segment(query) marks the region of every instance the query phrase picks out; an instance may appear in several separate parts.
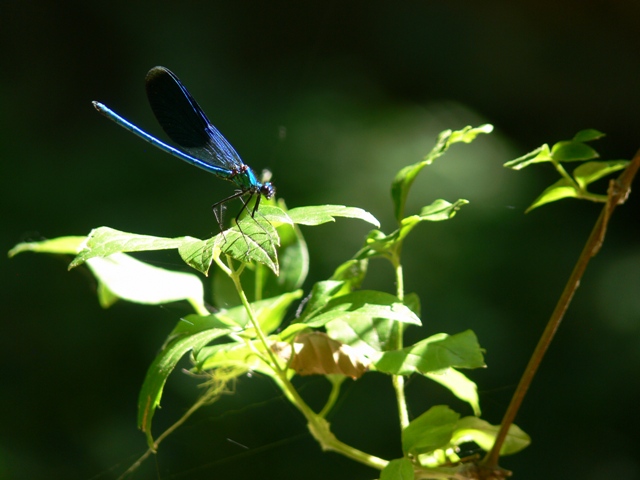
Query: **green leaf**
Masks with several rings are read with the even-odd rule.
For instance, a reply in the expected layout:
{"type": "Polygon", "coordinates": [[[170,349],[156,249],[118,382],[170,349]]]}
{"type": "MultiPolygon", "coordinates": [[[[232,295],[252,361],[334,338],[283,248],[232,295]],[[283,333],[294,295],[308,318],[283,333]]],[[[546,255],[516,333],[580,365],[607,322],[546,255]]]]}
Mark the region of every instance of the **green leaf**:
{"type": "Polygon", "coordinates": [[[555,144],[552,148],[551,154],[554,160],[561,162],[579,161],[588,160],[599,156],[597,152],[591,147],[581,142],[571,141],[562,141],[555,144]]]}
{"type": "Polygon", "coordinates": [[[154,360],[147,372],[138,400],[138,427],[146,434],[148,446],[155,451],[154,441],[151,432],[152,419],[161,399],[162,391],[168,377],[184,354],[191,350],[197,351],[210,342],[217,338],[229,334],[227,329],[211,329],[191,336],[178,338],[167,345],[154,360]]]}
{"type": "Polygon", "coordinates": [[[188,242],[179,246],[178,253],[186,264],[207,276],[212,263],[215,259],[219,258],[221,251],[220,247],[225,241],[221,233],[207,240],[199,240],[192,242],[188,242]]]}
{"type": "Polygon", "coordinates": [[[81,236],[66,236],[53,239],[34,242],[26,242],[20,243],[13,247],[8,253],[9,258],[11,258],[19,253],[30,251],[38,253],[69,254],[77,254],[81,249],[87,237],[81,236]]]}
{"type": "Polygon", "coordinates": [[[330,322],[325,325],[327,333],[330,337],[354,348],[373,359],[377,358],[381,352],[389,348],[389,343],[393,330],[393,321],[386,319],[366,317],[358,317],[354,318],[339,318],[330,322]]]}
{"type": "MultiPolygon", "coordinates": [[[[275,227],[282,225],[293,225],[293,222],[287,213],[284,203],[279,201],[278,206],[262,204],[254,217],[256,219],[260,218],[270,223],[275,227]]],[[[245,214],[242,218],[252,218],[246,213],[247,211],[245,208],[245,214]]]]}
{"type": "Polygon", "coordinates": [[[455,396],[470,404],[473,410],[475,415],[479,416],[481,413],[477,389],[477,385],[460,372],[452,368],[446,368],[442,370],[426,373],[425,376],[439,383],[450,390],[455,396]]]}
{"type": "Polygon", "coordinates": [[[279,246],[279,239],[276,228],[264,217],[257,215],[253,218],[248,216],[240,220],[238,226],[231,228],[220,234],[224,237],[224,242],[219,245],[222,252],[238,260],[246,263],[253,262],[265,265],[277,276],[279,272],[279,268],[276,247],[279,246]]]}
{"type": "Polygon", "coordinates": [[[392,197],[394,204],[394,212],[396,220],[399,221],[404,217],[404,212],[407,198],[411,187],[417,176],[424,167],[431,164],[436,159],[444,154],[448,149],[452,145],[460,142],[469,143],[475,139],[479,134],[489,134],[493,129],[492,125],[487,124],[475,128],[468,126],[458,131],[454,131],[448,130],[441,132],[437,140],[436,144],[431,151],[422,161],[403,168],[397,173],[392,185],[392,197]]]}
{"type": "Polygon", "coordinates": [[[113,301],[113,296],[135,303],[157,305],[182,300],[188,300],[199,311],[206,311],[203,298],[203,286],[201,281],[197,276],[188,273],[171,271],[155,267],[135,259],[125,254],[117,253],[104,258],[97,257],[91,258],[86,262],[88,266],[98,280],[100,286],[101,304],[108,307],[113,301]]]}
{"type": "Polygon", "coordinates": [[[321,309],[325,307],[330,300],[336,296],[343,295],[351,291],[348,282],[340,280],[328,280],[319,282],[313,285],[310,295],[306,298],[305,307],[298,319],[295,321],[299,322],[303,322],[308,318],[318,313],[321,309]]]}
{"type": "Polygon", "coordinates": [[[419,216],[421,221],[444,221],[453,218],[461,207],[470,203],[466,200],[462,199],[457,200],[454,204],[442,199],[439,199],[434,201],[431,205],[424,207],[421,211],[419,216]]]}
{"type": "Polygon", "coordinates": [[[215,329],[227,329],[229,333],[239,333],[245,328],[245,324],[238,321],[238,314],[235,310],[236,308],[240,309],[242,307],[234,307],[233,309],[225,310],[223,309],[213,314],[207,315],[191,314],[181,318],[172,331],[168,336],[163,348],[178,337],[195,335],[203,331],[215,329]]]}
{"type": "Polygon", "coordinates": [[[271,377],[275,374],[255,352],[262,350],[262,345],[256,341],[245,343],[241,343],[235,342],[209,346],[203,348],[195,353],[195,362],[199,371],[209,371],[215,369],[226,369],[233,368],[239,372],[258,371],[271,377]]]}
{"type": "MultiPolygon", "coordinates": [[[[494,426],[479,418],[475,417],[464,417],[458,421],[451,440],[451,444],[455,446],[472,441],[478,444],[483,450],[487,451],[491,450],[500,427],[499,425],[494,426]]],[[[516,453],[527,447],[531,441],[530,437],[516,425],[512,424],[509,429],[507,436],[500,450],[500,455],[508,455],[516,453]]]]}
{"type": "MultiPolygon", "coordinates": [[[[277,227],[281,245],[278,250],[280,269],[278,277],[270,270],[261,265],[257,265],[246,270],[242,278],[243,287],[248,299],[252,302],[257,299],[274,297],[301,287],[308,273],[309,257],[307,246],[297,226],[283,224],[277,227]]],[[[235,305],[240,305],[241,302],[232,279],[223,270],[215,269],[213,277],[213,303],[219,308],[228,308],[235,305]]]]}
{"type": "MultiPolygon", "coordinates": [[[[302,297],[303,291],[298,290],[293,292],[288,293],[264,300],[256,301],[251,304],[255,317],[264,333],[268,334],[280,327],[290,305],[296,300],[302,297]]],[[[237,318],[238,324],[249,324],[249,318],[245,308],[238,309],[237,318]]],[[[252,328],[243,332],[243,336],[254,337],[257,335],[254,329],[252,328]]]]}
{"type": "Polygon", "coordinates": [[[626,160],[614,160],[612,161],[596,161],[584,163],[576,168],[573,172],[573,177],[583,190],[590,184],[612,173],[625,169],[630,162],[626,160]]]}
{"type": "Polygon", "coordinates": [[[338,205],[323,205],[319,206],[312,206],[295,208],[291,209],[288,213],[293,222],[297,224],[312,226],[330,222],[335,222],[335,217],[339,217],[354,218],[363,220],[378,227],[380,226],[379,221],[372,215],[364,210],[354,207],[349,207],[338,205]]]}
{"type": "MultiPolygon", "coordinates": [[[[222,309],[208,316],[190,315],[184,318],[176,327],[170,336],[196,333],[203,329],[212,328],[233,328],[236,333],[241,333],[243,337],[256,337],[254,328],[246,328],[250,325],[249,316],[244,306],[240,305],[229,309],[222,309]]],[[[299,290],[267,299],[252,302],[251,305],[255,318],[266,334],[270,333],[281,325],[287,311],[293,302],[301,297],[303,292],[299,290]]]]}
{"type": "Polygon", "coordinates": [[[455,430],[459,415],[448,407],[443,405],[439,405],[431,408],[410,423],[402,432],[402,446],[404,454],[417,455],[422,454],[446,447],[449,443],[455,430]]]}
{"type": "Polygon", "coordinates": [[[504,167],[513,169],[514,170],[520,170],[530,165],[535,163],[550,162],[552,159],[550,148],[547,144],[543,144],[543,145],[532,151],[522,156],[503,164],[504,167]]]}
{"type": "Polygon", "coordinates": [[[400,227],[395,231],[388,235],[386,235],[378,230],[372,230],[367,237],[365,241],[365,247],[356,254],[356,258],[361,259],[379,256],[391,257],[401,247],[402,243],[415,226],[425,221],[441,221],[453,218],[459,209],[470,202],[461,198],[453,204],[445,200],[438,199],[428,206],[423,208],[420,214],[403,218],[400,222],[400,227]]]}
{"type": "Polygon", "coordinates": [[[361,290],[333,298],[315,315],[305,319],[305,323],[310,327],[320,327],[331,321],[339,319],[349,322],[374,318],[384,318],[408,324],[421,325],[420,319],[408,308],[399,301],[397,297],[383,292],[365,290],[361,290]]]}
{"type": "Polygon", "coordinates": [[[562,178],[546,189],[541,194],[525,211],[525,214],[545,204],[550,203],[565,198],[574,198],[579,196],[579,193],[574,185],[566,179],[562,178]]]}
{"type": "Polygon", "coordinates": [[[586,129],[578,132],[573,138],[574,141],[579,142],[586,142],[596,140],[601,138],[605,136],[605,134],[597,130],[593,129],[586,129]]]}
{"type": "Polygon", "coordinates": [[[128,233],[116,230],[109,227],[100,227],[91,231],[83,249],[71,263],[69,269],[76,267],[90,259],[96,257],[106,257],[115,253],[170,249],[177,248],[181,246],[200,241],[192,237],[166,238],[128,233]]]}
{"type": "Polygon", "coordinates": [[[404,296],[403,303],[409,308],[419,317],[421,317],[421,304],[420,299],[418,295],[414,293],[409,293],[404,296]]]}
{"type": "Polygon", "coordinates": [[[409,375],[415,372],[424,374],[443,370],[450,367],[459,368],[479,368],[485,366],[482,351],[472,330],[468,330],[451,336],[443,333],[434,335],[402,350],[385,351],[375,363],[375,368],[380,371],[396,375],[409,375]]]}
{"type": "Polygon", "coordinates": [[[412,462],[409,458],[403,457],[403,458],[391,460],[383,470],[381,471],[380,480],[414,480],[414,470],[412,462]]]}

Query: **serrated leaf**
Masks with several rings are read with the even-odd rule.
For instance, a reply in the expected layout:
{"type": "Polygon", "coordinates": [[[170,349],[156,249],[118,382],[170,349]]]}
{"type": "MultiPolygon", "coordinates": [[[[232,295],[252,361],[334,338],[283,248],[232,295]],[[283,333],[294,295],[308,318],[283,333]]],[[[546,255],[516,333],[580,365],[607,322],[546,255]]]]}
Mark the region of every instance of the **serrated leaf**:
{"type": "Polygon", "coordinates": [[[593,129],[586,129],[578,132],[573,138],[574,141],[579,142],[586,142],[596,140],[601,138],[605,136],[605,134],[597,130],[593,129]]]}
{"type": "Polygon", "coordinates": [[[213,261],[219,257],[221,253],[221,246],[225,240],[221,233],[214,237],[204,240],[200,240],[193,242],[189,242],[179,246],[178,253],[186,264],[207,276],[213,261]]]}
{"type": "Polygon", "coordinates": [[[255,218],[248,216],[242,219],[237,226],[227,230],[221,234],[225,240],[219,245],[222,252],[240,261],[247,263],[252,262],[256,262],[264,265],[278,275],[279,269],[276,247],[279,246],[279,239],[276,228],[266,219],[256,215],[255,218]]]}
{"type": "Polygon", "coordinates": [[[8,257],[11,258],[19,253],[29,251],[37,253],[70,254],[77,254],[81,249],[87,237],[83,236],[67,236],[35,242],[23,242],[16,245],[8,252],[8,257]]]}
{"type": "Polygon", "coordinates": [[[391,460],[381,472],[379,480],[414,480],[415,477],[413,464],[409,458],[403,457],[403,458],[391,460]]]}
{"type": "Polygon", "coordinates": [[[228,329],[211,329],[191,336],[179,338],[167,345],[158,355],[148,369],[138,400],[138,426],[146,435],[148,446],[155,451],[154,441],[151,432],[152,420],[161,398],[163,388],[169,375],[173,370],[180,359],[190,350],[198,350],[215,339],[228,334],[228,329]]]}
{"type": "Polygon", "coordinates": [[[598,157],[599,156],[595,149],[581,142],[571,141],[562,141],[553,145],[551,153],[554,160],[561,162],[583,161],[598,157]]]}
{"type": "Polygon", "coordinates": [[[431,408],[415,419],[402,431],[402,447],[405,454],[417,455],[431,452],[437,449],[441,449],[445,447],[449,444],[459,418],[459,414],[455,412],[448,407],[443,405],[439,405],[431,408]]]}
{"type": "Polygon", "coordinates": [[[456,397],[470,404],[476,416],[481,414],[477,389],[477,385],[460,372],[452,368],[447,368],[439,371],[429,372],[424,375],[449,389],[456,397]]]}
{"type": "Polygon", "coordinates": [[[319,225],[324,223],[335,222],[335,217],[355,218],[363,220],[378,227],[380,226],[379,221],[370,213],[362,209],[354,207],[348,207],[340,205],[321,205],[319,206],[313,206],[294,208],[288,211],[289,216],[295,224],[311,226],[319,225]]]}
{"type": "Polygon", "coordinates": [[[479,134],[487,134],[493,131],[493,125],[486,124],[475,128],[469,126],[457,131],[446,130],[440,133],[436,143],[430,153],[425,156],[423,160],[412,165],[407,166],[401,169],[396,175],[392,184],[392,188],[391,192],[394,205],[394,212],[396,220],[400,221],[404,216],[404,211],[408,194],[411,187],[417,176],[424,167],[431,164],[436,159],[444,154],[448,149],[452,145],[460,142],[469,143],[475,139],[479,134]]]}
{"type": "Polygon", "coordinates": [[[317,314],[305,319],[306,326],[317,328],[333,320],[340,319],[344,321],[355,321],[359,319],[382,318],[415,325],[421,325],[420,319],[408,308],[399,301],[397,297],[383,292],[375,291],[361,290],[333,298],[317,314]]]}
{"type": "Polygon", "coordinates": [[[614,172],[625,169],[630,162],[626,160],[614,160],[612,161],[596,161],[584,163],[576,168],[573,172],[573,177],[583,190],[588,185],[614,172]]]}
{"type": "Polygon", "coordinates": [[[203,286],[201,280],[195,275],[188,273],[171,271],[152,266],[121,253],[117,253],[104,258],[96,257],[88,259],[87,264],[100,284],[100,297],[102,306],[108,306],[113,303],[113,296],[135,303],[157,305],[182,300],[186,300],[193,304],[199,311],[206,311],[203,298],[203,286]]]}
{"type": "MultiPolygon", "coordinates": [[[[278,249],[278,258],[280,267],[278,276],[262,265],[256,265],[243,275],[242,280],[243,288],[250,302],[260,298],[274,297],[300,288],[308,273],[309,257],[307,246],[297,226],[283,224],[277,227],[281,245],[278,249]]],[[[215,306],[219,308],[227,308],[231,306],[240,305],[241,301],[233,281],[224,271],[216,269],[213,276],[213,301],[215,306]]]]}
{"type": "Polygon", "coordinates": [[[411,346],[402,349],[385,352],[375,362],[375,368],[380,371],[396,375],[409,375],[416,372],[424,374],[439,371],[449,367],[458,368],[479,368],[485,366],[482,352],[475,335],[471,329],[454,335],[448,335],[443,333],[434,335],[411,346]]]}
{"type": "Polygon", "coordinates": [[[566,179],[562,178],[546,189],[541,194],[525,211],[525,214],[545,204],[550,203],[565,198],[574,198],[579,196],[579,192],[576,190],[575,186],[566,179]]]}
{"type": "MultiPolygon", "coordinates": [[[[451,444],[455,446],[472,441],[478,444],[483,450],[488,451],[492,448],[500,427],[499,425],[494,426],[485,421],[476,417],[464,417],[459,420],[452,435],[451,444]]],[[[531,441],[530,437],[516,425],[512,424],[509,429],[507,436],[500,450],[500,455],[508,455],[516,453],[527,447],[531,441]]]]}

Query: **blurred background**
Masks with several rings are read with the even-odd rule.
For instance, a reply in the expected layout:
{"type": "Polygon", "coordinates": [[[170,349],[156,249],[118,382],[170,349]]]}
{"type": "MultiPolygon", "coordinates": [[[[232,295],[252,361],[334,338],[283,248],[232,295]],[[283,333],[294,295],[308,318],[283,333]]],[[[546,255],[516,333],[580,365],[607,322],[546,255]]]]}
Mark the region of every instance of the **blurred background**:
{"type": "MultiPolygon", "coordinates": [[[[583,128],[597,128],[608,136],[594,144],[604,159],[631,158],[640,145],[638,108],[640,104],[640,5],[636,2],[448,2],[420,1],[386,2],[257,2],[216,0],[209,2],[4,2],[0,3],[1,245],[6,252],[17,242],[84,234],[101,225],[149,235],[210,237],[219,230],[209,206],[233,191],[233,186],[159,151],[100,116],[89,103],[97,99],[146,130],[165,139],[146,102],[143,76],[155,64],[172,68],[249,166],[271,169],[278,194],[290,207],[330,203],[362,207],[379,218],[386,233],[395,229],[389,192],[394,173],[426,155],[441,130],[491,122],[496,131],[468,145],[458,145],[419,175],[406,209],[409,214],[439,198],[471,201],[452,221],[420,226],[405,246],[406,290],[421,295],[424,327],[409,331],[409,341],[440,332],[475,331],[486,352],[487,370],[466,372],[479,386],[484,419],[498,425],[527,361],[599,213],[599,206],[569,199],[524,215],[524,210],[557,176],[548,164],[513,173],[501,165],[543,144],[569,138],[583,128]]],[[[3,319],[0,336],[0,477],[10,479],[114,479],[145,451],[145,437],[135,428],[137,395],[147,368],[177,320],[190,312],[186,303],[152,308],[120,302],[106,311],[98,306],[93,278],[83,268],[67,272],[69,258],[26,254],[1,262],[3,319]]],[[[615,214],[602,252],[593,260],[516,421],[534,440],[528,449],[501,462],[520,479],[640,479],[637,400],[640,393],[640,198],[636,192],[615,214]]],[[[335,454],[321,452],[299,415],[268,380],[256,375],[239,379],[234,392],[194,415],[131,478],[238,478],[373,479],[378,473],[335,454]]],[[[393,393],[387,377],[373,374],[345,385],[343,398],[330,419],[339,439],[386,459],[401,456],[393,393]]],[[[358,249],[369,227],[360,221],[345,220],[304,231],[311,251],[311,272],[304,289],[327,276],[358,249]]],[[[195,379],[176,373],[170,380],[154,426],[158,434],[184,412],[199,392],[195,379]]],[[[434,404],[447,403],[465,416],[472,411],[436,384],[416,378],[408,381],[409,404],[414,418],[434,404]]],[[[310,378],[298,384],[311,405],[320,405],[329,389],[323,378],[310,378]]],[[[366,287],[393,290],[391,270],[381,262],[374,264],[366,287]]],[[[154,260],[166,268],[184,269],[175,251],[154,260]]]]}

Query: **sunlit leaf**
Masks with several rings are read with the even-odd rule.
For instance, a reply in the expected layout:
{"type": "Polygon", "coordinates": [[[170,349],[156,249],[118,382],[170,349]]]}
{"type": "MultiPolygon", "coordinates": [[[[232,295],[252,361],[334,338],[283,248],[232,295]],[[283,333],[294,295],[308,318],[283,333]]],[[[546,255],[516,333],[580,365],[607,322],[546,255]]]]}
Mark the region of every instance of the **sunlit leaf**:
{"type": "Polygon", "coordinates": [[[472,141],[480,134],[487,134],[493,131],[493,125],[486,124],[479,127],[472,127],[468,126],[460,130],[456,131],[447,130],[440,133],[436,143],[430,153],[426,155],[422,161],[403,168],[396,174],[392,186],[392,197],[394,204],[394,212],[396,220],[400,221],[404,217],[404,213],[407,197],[411,187],[417,176],[424,167],[431,164],[434,160],[443,155],[448,149],[452,145],[459,142],[468,143],[472,141]]]}
{"type": "Polygon", "coordinates": [[[221,253],[221,246],[225,240],[221,233],[214,237],[204,240],[199,240],[192,242],[188,242],[179,246],[178,253],[186,264],[207,276],[213,261],[219,257],[221,253]]]}
{"type": "Polygon", "coordinates": [[[461,207],[469,203],[466,199],[459,199],[454,204],[442,199],[437,199],[430,205],[423,208],[419,215],[414,215],[403,218],[400,222],[400,227],[395,231],[387,235],[378,230],[372,230],[367,237],[365,241],[365,247],[355,257],[359,259],[371,258],[377,256],[384,256],[391,257],[397,249],[401,247],[403,241],[414,228],[419,224],[425,221],[441,221],[453,218],[461,207]]]}
{"type": "Polygon", "coordinates": [[[415,477],[414,472],[414,467],[410,459],[404,456],[403,458],[391,460],[381,472],[379,480],[414,480],[415,477]]]}
{"type": "Polygon", "coordinates": [[[378,227],[380,226],[378,220],[368,212],[359,208],[353,207],[348,207],[340,205],[322,205],[318,206],[312,206],[295,208],[291,209],[288,213],[293,222],[297,224],[312,226],[330,222],[335,222],[335,217],[339,217],[354,218],[363,220],[378,227]]]}
{"type": "Polygon", "coordinates": [[[384,318],[404,323],[420,325],[420,319],[394,296],[383,292],[362,290],[333,298],[316,314],[304,320],[309,327],[320,327],[333,320],[340,319],[347,321],[374,318],[384,318]]]}
{"type": "Polygon", "coordinates": [[[220,244],[220,248],[223,253],[243,262],[256,262],[264,265],[278,275],[279,269],[276,247],[279,246],[279,239],[276,228],[266,219],[256,215],[255,218],[248,216],[242,219],[237,226],[227,230],[221,234],[225,240],[220,244]]]}
{"type": "Polygon", "coordinates": [[[586,142],[596,140],[601,138],[605,136],[605,134],[597,130],[593,129],[586,129],[578,132],[573,138],[574,141],[579,142],[586,142]]]}
{"type": "Polygon", "coordinates": [[[431,408],[415,419],[402,431],[402,447],[405,454],[417,455],[430,452],[434,450],[443,448],[448,445],[455,430],[459,415],[448,407],[443,405],[439,405],[431,408]]]}
{"type": "Polygon", "coordinates": [[[100,227],[95,229],[90,233],[82,251],[78,255],[72,262],[69,267],[70,269],[76,267],[91,258],[98,257],[106,257],[115,253],[134,252],[157,250],[171,249],[197,242],[200,240],[190,237],[167,238],[144,235],[134,234],[113,229],[109,227],[100,227]]]}
{"type": "Polygon", "coordinates": [[[543,145],[532,151],[522,156],[503,164],[504,167],[516,170],[520,170],[530,165],[535,163],[550,162],[552,159],[550,148],[547,144],[543,144],[543,145]]]}
{"type": "Polygon", "coordinates": [[[327,332],[330,337],[340,341],[357,349],[373,359],[377,358],[381,352],[388,349],[391,335],[393,331],[393,321],[387,319],[367,317],[366,316],[353,318],[339,318],[330,322],[325,325],[327,332]]]}
{"type": "Polygon", "coordinates": [[[551,154],[554,160],[561,162],[581,161],[599,157],[597,152],[591,147],[581,142],[571,141],[562,141],[557,143],[552,147],[551,154]]]}
{"type": "Polygon", "coordinates": [[[321,281],[314,284],[310,293],[303,303],[304,303],[304,307],[297,321],[299,322],[303,322],[308,318],[320,312],[327,304],[334,297],[348,293],[351,291],[348,282],[340,280],[328,280],[324,281],[321,281]]]}
{"type": "Polygon", "coordinates": [[[13,247],[7,254],[10,258],[20,253],[28,251],[39,253],[68,254],[77,254],[81,249],[87,237],[81,236],[66,236],[52,239],[35,242],[26,242],[20,243],[13,247]]]}
{"type": "Polygon", "coordinates": [[[409,375],[416,372],[424,374],[439,371],[446,368],[479,368],[485,366],[482,351],[475,335],[471,329],[454,335],[448,335],[443,333],[434,335],[402,350],[385,351],[375,363],[375,368],[380,371],[397,375],[409,375]]]}
{"type": "Polygon", "coordinates": [[[232,368],[238,372],[259,371],[267,375],[273,375],[273,371],[267,367],[265,363],[256,352],[260,350],[261,345],[255,341],[247,343],[241,343],[237,342],[214,345],[205,347],[196,352],[194,358],[198,370],[203,371],[224,368],[232,368]]]}
{"type": "MultiPolygon", "coordinates": [[[[479,445],[483,450],[487,451],[491,450],[500,427],[499,425],[492,425],[482,419],[475,417],[464,417],[458,421],[451,440],[451,444],[456,446],[464,443],[473,441],[479,445]]],[[[531,441],[530,437],[516,425],[512,424],[509,429],[507,436],[500,450],[500,455],[508,455],[516,453],[527,447],[531,441]]]]}
{"type": "Polygon", "coordinates": [[[438,199],[430,205],[423,208],[418,216],[424,221],[441,221],[450,219],[454,217],[461,207],[469,203],[466,199],[458,199],[454,204],[442,199],[438,199]]]}
{"type": "Polygon", "coordinates": [[[463,374],[452,368],[444,368],[446,369],[425,373],[427,377],[439,383],[450,390],[455,396],[470,404],[473,410],[475,415],[479,416],[481,413],[477,389],[477,385],[463,374]]]}
{"type": "Polygon", "coordinates": [[[525,214],[545,204],[550,203],[565,198],[576,198],[579,194],[574,185],[564,178],[563,178],[558,181],[543,191],[539,197],[526,209],[525,214]]]}
{"type": "Polygon", "coordinates": [[[135,259],[125,254],[113,254],[105,258],[96,257],[88,259],[87,264],[97,279],[102,289],[107,288],[108,292],[102,291],[101,303],[105,306],[111,305],[108,294],[131,302],[157,305],[186,299],[200,310],[205,310],[203,295],[203,286],[201,280],[195,275],[189,273],[170,271],[153,266],[135,259]]]}
{"type": "Polygon", "coordinates": [[[576,168],[573,172],[573,176],[581,188],[586,188],[586,186],[610,174],[625,169],[630,162],[626,160],[614,160],[612,161],[596,161],[584,163],[576,168]]]}
{"type": "Polygon", "coordinates": [[[168,377],[184,354],[191,350],[197,351],[210,342],[217,338],[227,334],[229,330],[223,329],[211,329],[191,336],[181,337],[167,345],[154,360],[148,370],[138,398],[138,427],[146,434],[148,446],[155,450],[153,437],[151,431],[152,419],[161,399],[162,391],[168,377]]]}

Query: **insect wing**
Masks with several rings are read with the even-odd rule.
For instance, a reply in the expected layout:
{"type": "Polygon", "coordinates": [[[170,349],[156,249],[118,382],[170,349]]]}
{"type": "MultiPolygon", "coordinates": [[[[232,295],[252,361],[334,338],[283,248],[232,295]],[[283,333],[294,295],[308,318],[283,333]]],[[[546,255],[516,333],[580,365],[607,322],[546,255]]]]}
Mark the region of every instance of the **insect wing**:
{"type": "Polygon", "coordinates": [[[153,112],[166,134],[187,153],[192,156],[212,165],[226,168],[230,170],[242,167],[243,163],[236,151],[216,128],[211,123],[204,112],[175,74],[163,67],[153,67],[146,76],[146,86],[147,96],[153,112]]]}

